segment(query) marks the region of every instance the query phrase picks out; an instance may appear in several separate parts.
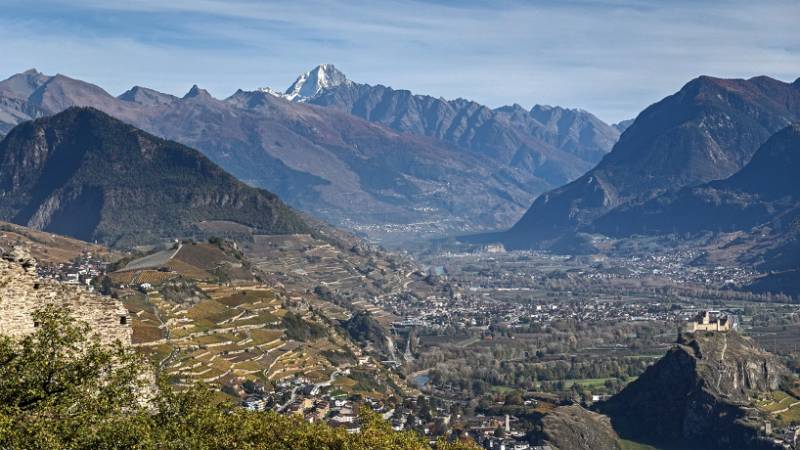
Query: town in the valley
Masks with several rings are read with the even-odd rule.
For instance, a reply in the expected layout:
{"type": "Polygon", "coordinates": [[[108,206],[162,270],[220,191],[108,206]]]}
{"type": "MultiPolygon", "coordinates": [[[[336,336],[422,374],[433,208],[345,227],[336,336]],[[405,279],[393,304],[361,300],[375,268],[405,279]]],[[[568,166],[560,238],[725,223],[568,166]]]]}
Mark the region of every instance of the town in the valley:
{"type": "MultiPolygon", "coordinates": [[[[689,251],[642,257],[587,257],[527,251],[506,251],[498,245],[429,253],[415,258],[363,248],[342,249],[306,236],[257,236],[247,247],[219,239],[207,242],[181,241],[161,250],[153,249],[112,262],[106,256],[84,251],[68,261],[36,266],[41,277],[76,285],[120,299],[132,315],[132,344],[176,383],[202,382],[248,409],[298,415],[310,422],[320,421],[355,432],[360,430],[359,413],[364,407],[379,414],[397,430],[414,429],[434,441],[439,437],[467,436],[489,449],[539,449],[529,438],[537,429],[531,417],[561,405],[578,404],[588,406],[622,390],[670,347],[681,330],[736,331],[753,337],[761,346],[788,357],[796,353],[796,338],[800,333],[800,307],[782,296],[749,294],[735,288],[757,274],[729,267],[707,267],[690,264],[699,254],[689,251]]],[[[793,439],[800,415],[800,401],[790,397],[763,401],[764,411],[776,411],[772,433],[777,439],[793,439]]]]}

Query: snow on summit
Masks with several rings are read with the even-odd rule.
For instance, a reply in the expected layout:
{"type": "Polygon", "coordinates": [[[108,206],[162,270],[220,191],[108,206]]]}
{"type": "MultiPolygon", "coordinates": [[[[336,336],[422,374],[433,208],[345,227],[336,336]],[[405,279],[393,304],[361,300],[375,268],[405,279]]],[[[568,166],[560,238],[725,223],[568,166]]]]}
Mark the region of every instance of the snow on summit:
{"type": "Polygon", "coordinates": [[[342,72],[335,68],[334,64],[322,64],[309,71],[299,76],[296,80],[284,93],[280,93],[268,87],[258,89],[260,91],[298,102],[305,102],[319,94],[322,90],[341,85],[351,83],[342,72]]]}

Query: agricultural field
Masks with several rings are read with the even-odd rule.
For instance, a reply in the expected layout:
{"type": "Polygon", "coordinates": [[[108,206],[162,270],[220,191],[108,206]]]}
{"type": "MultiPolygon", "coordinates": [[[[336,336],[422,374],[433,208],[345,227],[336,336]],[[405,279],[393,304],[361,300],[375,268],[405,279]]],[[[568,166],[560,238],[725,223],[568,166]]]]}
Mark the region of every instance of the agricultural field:
{"type": "MultiPolygon", "coordinates": [[[[369,310],[387,324],[396,318],[369,302],[361,301],[339,305],[315,292],[316,285],[337,286],[336,280],[347,278],[342,284],[361,290],[366,283],[350,281],[364,278],[349,260],[339,257],[343,253],[333,246],[299,238],[284,240],[279,255],[269,255],[255,265],[243,258],[237,249],[216,244],[182,243],[178,246],[130,262],[122,269],[109,275],[120,298],[131,312],[134,346],[149,357],[162,373],[179,386],[199,381],[216,387],[230,395],[243,396],[238,390],[246,379],[267,387],[300,377],[310,383],[326,383],[342,377],[335,371],[357,366],[364,352],[338,324],[351,318],[353,310],[369,310]],[[291,266],[297,258],[304,260],[310,254],[317,264],[307,268],[314,276],[299,273],[291,266]],[[272,274],[282,274],[285,269],[293,276],[279,281],[272,274]]],[[[367,380],[383,377],[378,366],[372,364],[360,370],[372,373],[371,377],[363,375],[350,387],[362,392],[379,390],[367,380]]]]}
{"type": "Polygon", "coordinates": [[[219,245],[208,243],[198,243],[189,241],[179,243],[175,247],[162,250],[128,262],[123,268],[109,275],[114,283],[120,284],[135,285],[147,284],[154,285],[173,279],[182,278],[201,281],[217,282],[251,282],[255,279],[246,262],[241,260],[235,249],[224,248],[219,245]]]}
{"type": "MultiPolygon", "coordinates": [[[[777,323],[773,324],[758,324],[747,330],[748,334],[761,346],[768,351],[779,354],[800,354],[800,324],[796,323],[777,323]]],[[[779,320],[773,320],[773,322],[780,322],[781,315],[777,314],[773,315],[779,320]]],[[[798,309],[795,305],[794,309],[798,309]]]]}
{"type": "Polygon", "coordinates": [[[66,237],[46,232],[35,230],[7,222],[0,221],[0,248],[10,249],[14,246],[21,245],[27,248],[32,256],[41,264],[61,264],[66,263],[88,253],[96,255],[108,261],[114,260],[121,257],[121,253],[112,251],[105,247],[66,237]]]}
{"type": "MultiPolygon", "coordinates": [[[[160,347],[164,342],[172,350],[159,362],[164,372],[179,385],[195,381],[217,384],[224,384],[236,378],[254,379],[267,383],[300,374],[321,379],[328,376],[333,369],[331,363],[320,354],[332,348],[328,341],[301,343],[288,338],[282,326],[282,319],[287,313],[280,296],[273,290],[262,286],[232,287],[198,283],[196,287],[204,298],[196,303],[177,304],[168,300],[156,290],[126,297],[126,305],[132,310],[137,309],[142,312],[134,316],[134,343],[140,348],[160,347]]],[[[156,354],[162,356],[166,353],[162,348],[156,354]]],[[[308,321],[316,320],[309,316],[308,321]]]]}
{"type": "Polygon", "coordinates": [[[783,427],[800,424],[800,400],[796,395],[781,391],[773,391],[765,398],[758,400],[755,406],[760,410],[770,415],[779,427],[783,427]]]}
{"type": "Polygon", "coordinates": [[[349,251],[305,235],[278,236],[256,235],[252,244],[244,250],[247,258],[254,266],[291,291],[322,290],[329,300],[335,298],[338,305],[350,310],[368,310],[382,323],[388,324],[399,319],[397,315],[384,306],[384,299],[410,291],[409,284],[418,267],[393,255],[369,252],[355,248],[349,251]]]}

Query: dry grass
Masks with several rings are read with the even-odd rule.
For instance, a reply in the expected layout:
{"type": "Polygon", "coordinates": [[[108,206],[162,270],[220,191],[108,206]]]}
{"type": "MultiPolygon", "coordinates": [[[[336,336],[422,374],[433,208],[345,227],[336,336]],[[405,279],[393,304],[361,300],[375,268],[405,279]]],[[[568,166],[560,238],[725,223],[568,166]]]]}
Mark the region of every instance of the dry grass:
{"type": "Polygon", "coordinates": [[[213,276],[208,272],[200,268],[177,259],[173,258],[166,265],[170,270],[179,274],[187,278],[198,280],[206,280],[211,278],[213,276]]]}
{"type": "Polygon", "coordinates": [[[137,284],[142,284],[147,283],[153,285],[159,284],[169,280],[177,277],[177,274],[169,272],[165,272],[150,270],[142,270],[133,282],[137,284]]]}
{"type": "Polygon", "coordinates": [[[186,316],[192,319],[199,320],[205,319],[214,322],[214,324],[232,317],[237,313],[224,305],[214,300],[206,300],[195,305],[188,309],[186,316]]]}
{"type": "Polygon", "coordinates": [[[155,341],[165,337],[163,331],[158,326],[148,325],[137,325],[135,322],[133,326],[132,341],[134,344],[139,343],[143,343],[155,341]]]}

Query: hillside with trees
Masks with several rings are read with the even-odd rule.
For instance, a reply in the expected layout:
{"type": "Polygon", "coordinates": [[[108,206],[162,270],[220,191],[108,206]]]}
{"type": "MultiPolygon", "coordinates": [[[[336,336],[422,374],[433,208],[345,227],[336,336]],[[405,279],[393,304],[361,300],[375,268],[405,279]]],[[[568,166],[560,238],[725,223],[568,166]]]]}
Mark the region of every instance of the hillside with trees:
{"type": "MultiPolygon", "coordinates": [[[[343,428],[334,428],[322,423],[307,423],[300,418],[268,413],[251,412],[220,399],[204,386],[198,385],[178,391],[161,379],[154,390],[147,369],[131,349],[118,344],[109,348],[101,345],[91,336],[86,325],[76,321],[64,310],[49,307],[36,313],[37,331],[17,342],[3,336],[0,340],[0,448],[144,449],[377,449],[430,449],[430,444],[413,432],[396,432],[376,414],[366,411],[361,412],[361,433],[350,434],[343,428]]],[[[436,449],[456,450],[476,448],[469,443],[439,442],[436,449]]]]}

